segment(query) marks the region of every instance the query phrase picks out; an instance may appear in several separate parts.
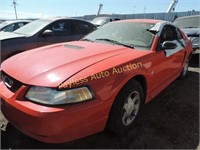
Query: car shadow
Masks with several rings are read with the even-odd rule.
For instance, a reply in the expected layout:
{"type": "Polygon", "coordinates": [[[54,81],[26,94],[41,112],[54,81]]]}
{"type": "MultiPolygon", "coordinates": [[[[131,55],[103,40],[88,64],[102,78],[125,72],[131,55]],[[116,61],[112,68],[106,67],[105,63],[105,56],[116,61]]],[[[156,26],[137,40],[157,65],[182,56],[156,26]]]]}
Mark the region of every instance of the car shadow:
{"type": "Polygon", "coordinates": [[[193,54],[190,61],[190,67],[196,67],[194,68],[198,67],[199,68],[200,67],[199,64],[200,66],[199,62],[200,54],[193,54]]]}
{"type": "MultiPolygon", "coordinates": [[[[135,123],[134,128],[130,132],[125,135],[120,137],[113,134],[106,130],[102,132],[77,140],[69,142],[58,144],[51,144],[40,142],[29,137],[25,135],[20,132],[10,124],[8,123],[5,131],[1,130],[1,148],[4,149],[64,149],[68,148],[71,149],[91,149],[95,148],[102,149],[117,149],[121,148],[126,149],[130,148],[133,149],[135,148],[140,149],[180,149],[194,149],[198,147],[199,141],[199,72],[193,71],[190,70],[187,75],[183,80],[178,79],[175,81],[150,102],[146,104],[144,108],[139,115],[135,123]]],[[[189,64],[195,66],[195,63],[189,64]]]]}

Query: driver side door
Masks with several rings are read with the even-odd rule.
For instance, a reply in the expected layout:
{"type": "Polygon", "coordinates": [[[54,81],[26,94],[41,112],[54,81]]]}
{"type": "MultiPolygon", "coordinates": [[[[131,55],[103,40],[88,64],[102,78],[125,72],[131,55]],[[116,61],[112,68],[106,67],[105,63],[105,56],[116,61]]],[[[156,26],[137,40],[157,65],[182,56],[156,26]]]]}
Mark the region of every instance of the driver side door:
{"type": "Polygon", "coordinates": [[[165,88],[179,76],[181,72],[181,67],[184,60],[185,54],[186,54],[184,48],[185,44],[183,38],[179,33],[180,31],[173,26],[168,24],[163,27],[157,46],[157,48],[155,53],[155,57],[156,63],[154,60],[153,73],[153,84],[154,86],[152,91],[151,96],[154,97],[159,93],[165,88]],[[169,41],[174,43],[176,44],[176,48],[171,49],[167,49],[167,50],[162,47],[162,45],[165,41],[169,41]]]}

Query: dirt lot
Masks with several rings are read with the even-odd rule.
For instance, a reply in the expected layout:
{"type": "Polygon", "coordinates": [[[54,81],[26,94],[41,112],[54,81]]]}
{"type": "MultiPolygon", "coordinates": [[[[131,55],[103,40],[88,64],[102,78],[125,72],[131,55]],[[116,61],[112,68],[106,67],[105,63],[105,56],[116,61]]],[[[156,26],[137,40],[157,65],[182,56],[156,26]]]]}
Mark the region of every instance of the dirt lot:
{"type": "MultiPolygon", "coordinates": [[[[78,140],[66,143],[58,144],[48,144],[39,142],[24,135],[18,131],[8,123],[7,126],[8,127],[4,126],[1,131],[1,148],[34,149],[38,148],[42,149],[47,148],[45,149],[80,148],[111,148],[113,149],[118,148],[145,149],[196,149],[199,143],[199,76],[200,72],[199,63],[199,56],[197,55],[192,58],[192,60],[187,77],[183,80],[177,80],[161,93],[151,102],[146,105],[145,108],[139,117],[135,126],[128,134],[122,137],[116,137],[108,131],[104,131],[100,133],[78,140]]],[[[7,124],[7,121],[0,112],[0,119],[1,123],[7,124]]]]}

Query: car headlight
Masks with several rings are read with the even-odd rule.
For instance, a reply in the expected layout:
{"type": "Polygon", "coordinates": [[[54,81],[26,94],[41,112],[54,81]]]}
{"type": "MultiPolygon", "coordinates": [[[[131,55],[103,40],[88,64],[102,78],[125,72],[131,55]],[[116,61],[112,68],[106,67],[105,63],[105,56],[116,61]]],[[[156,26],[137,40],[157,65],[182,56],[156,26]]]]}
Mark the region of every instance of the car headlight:
{"type": "Polygon", "coordinates": [[[81,87],[72,89],[64,90],[61,91],[56,89],[42,87],[32,86],[28,91],[25,96],[28,99],[32,101],[44,104],[51,105],[68,104],[72,103],[76,103],[85,101],[89,100],[93,98],[93,95],[91,91],[88,87],[81,87]]]}

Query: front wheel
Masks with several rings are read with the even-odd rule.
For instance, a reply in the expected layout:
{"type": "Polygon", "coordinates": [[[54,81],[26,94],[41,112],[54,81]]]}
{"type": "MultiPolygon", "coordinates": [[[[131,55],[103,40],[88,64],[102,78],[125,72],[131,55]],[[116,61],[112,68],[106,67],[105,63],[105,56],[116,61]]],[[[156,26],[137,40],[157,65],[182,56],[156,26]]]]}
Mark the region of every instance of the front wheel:
{"type": "Polygon", "coordinates": [[[111,109],[111,110],[108,121],[107,126],[108,129],[118,135],[120,135],[124,134],[132,128],[136,119],[141,108],[142,103],[143,105],[144,95],[143,90],[140,83],[138,81],[134,80],[131,81],[123,87],[123,88],[119,93],[116,98],[111,109]]]}

